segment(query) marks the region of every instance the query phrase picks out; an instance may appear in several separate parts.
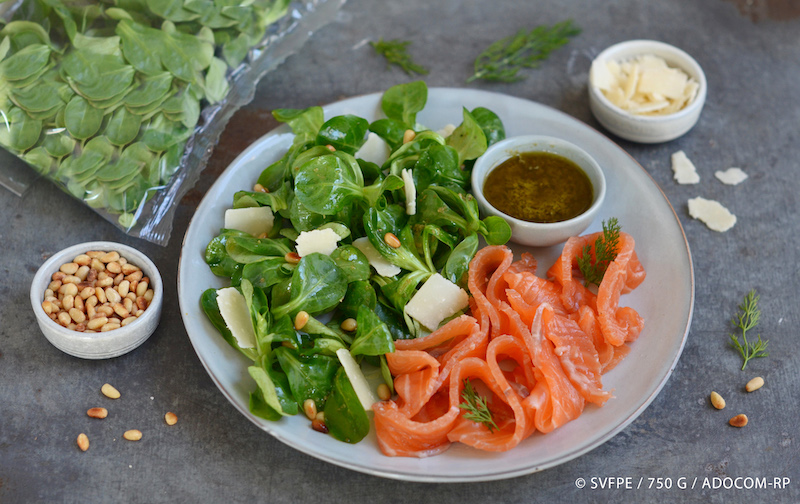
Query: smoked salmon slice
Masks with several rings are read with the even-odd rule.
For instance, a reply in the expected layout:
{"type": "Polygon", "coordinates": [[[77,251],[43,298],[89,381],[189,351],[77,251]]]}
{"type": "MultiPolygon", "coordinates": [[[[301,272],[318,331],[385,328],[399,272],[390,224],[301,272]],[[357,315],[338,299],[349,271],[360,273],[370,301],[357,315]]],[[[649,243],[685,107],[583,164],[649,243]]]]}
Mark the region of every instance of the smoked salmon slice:
{"type": "Polygon", "coordinates": [[[385,356],[394,380],[396,398],[373,405],[379,448],[388,456],[428,457],[443,452],[455,441],[485,451],[506,451],[520,444],[535,432],[545,434],[579,417],[589,402],[602,407],[613,395],[602,388],[602,374],[614,368],[631,350],[627,343],[636,340],[644,326],[643,318],[632,308],[620,305],[621,296],[640,285],[646,277],[644,268],[635,253],[633,237],[621,232],[617,258],[611,262],[596,293],[585,286],[577,267],[577,259],[588,245],[592,255],[599,232],[567,240],[557,261],[547,271],[548,280],[537,276],[537,260],[526,252],[515,262],[512,251],[506,246],[488,246],[478,251],[469,266],[470,314],[455,318],[425,337],[395,341],[395,352],[385,356]],[[465,380],[469,380],[488,406],[495,428],[465,417],[462,394],[465,380]]]}

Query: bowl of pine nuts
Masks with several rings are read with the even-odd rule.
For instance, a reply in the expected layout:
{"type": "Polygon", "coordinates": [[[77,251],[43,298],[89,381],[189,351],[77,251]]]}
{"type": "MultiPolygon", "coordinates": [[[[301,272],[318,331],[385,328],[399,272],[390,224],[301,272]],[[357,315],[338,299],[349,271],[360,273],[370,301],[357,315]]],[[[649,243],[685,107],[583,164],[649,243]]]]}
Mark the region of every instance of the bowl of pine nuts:
{"type": "Polygon", "coordinates": [[[104,359],[122,355],[136,348],[148,339],[158,325],[161,313],[163,294],[162,280],[157,268],[149,258],[134,248],[114,242],[99,241],[74,245],[52,255],[38,270],[32,282],[30,295],[32,307],[41,331],[52,344],[67,354],[86,359],[104,359]]]}

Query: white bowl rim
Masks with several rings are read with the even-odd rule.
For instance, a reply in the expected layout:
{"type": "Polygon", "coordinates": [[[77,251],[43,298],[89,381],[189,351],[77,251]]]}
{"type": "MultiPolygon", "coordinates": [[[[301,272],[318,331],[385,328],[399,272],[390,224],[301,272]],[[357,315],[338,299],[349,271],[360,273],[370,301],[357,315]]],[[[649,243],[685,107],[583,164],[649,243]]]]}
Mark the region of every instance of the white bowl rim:
{"type": "MultiPolygon", "coordinates": [[[[707,79],[701,66],[690,54],[676,46],[661,41],[646,39],[634,39],[613,44],[602,51],[593,59],[592,64],[596,61],[604,59],[615,59],[609,56],[620,51],[633,54],[647,54],[647,47],[663,49],[681,57],[696,75],[690,75],[698,80],[698,90],[694,100],[681,110],[666,115],[648,116],[634,114],[615,105],[591,82],[591,74],[588,84],[589,91],[600,103],[621,117],[645,123],[661,123],[691,115],[695,113],[697,108],[703,107],[707,93],[707,79]],[[629,51],[628,48],[637,47],[642,47],[642,51],[629,51]]],[[[690,70],[683,64],[678,64],[683,71],[690,70]]]]}
{"type": "MultiPolygon", "coordinates": [[[[489,146],[476,162],[472,172],[472,192],[481,204],[491,208],[497,213],[512,224],[512,228],[519,227],[532,231],[552,232],[575,225],[596,213],[602,205],[606,195],[606,181],[602,168],[592,156],[578,145],[558,137],[546,135],[517,135],[497,142],[489,146]],[[509,215],[499,210],[488,202],[483,193],[483,184],[490,172],[502,163],[502,161],[497,162],[483,170],[484,174],[481,180],[477,180],[479,175],[477,168],[482,159],[486,162],[484,157],[494,151],[506,148],[510,145],[531,143],[558,144],[574,150],[586,158],[591,166],[596,170],[601,185],[598,191],[596,187],[592,205],[582,213],[568,220],[548,223],[541,223],[522,220],[509,215]]],[[[576,160],[565,155],[559,154],[573,162],[580,165],[576,160]]]]}
{"type": "Polygon", "coordinates": [[[159,270],[151,260],[142,252],[132,247],[117,242],[105,241],[94,241],[75,244],[52,254],[38,269],[31,283],[30,298],[34,313],[40,324],[44,323],[46,327],[60,337],[87,342],[93,342],[112,341],[123,338],[137,331],[140,326],[147,323],[151,318],[160,316],[159,306],[163,304],[163,283],[159,270]],[[37,286],[42,284],[42,279],[46,277],[48,281],[45,286],[49,284],[50,277],[55,273],[68,257],[70,261],[76,256],[91,250],[116,251],[131,262],[147,273],[151,280],[150,286],[154,291],[154,300],[141,317],[131,323],[114,330],[105,332],[85,333],[72,330],[62,326],[48,317],[42,308],[42,304],[46,287],[39,292],[37,286]]]}

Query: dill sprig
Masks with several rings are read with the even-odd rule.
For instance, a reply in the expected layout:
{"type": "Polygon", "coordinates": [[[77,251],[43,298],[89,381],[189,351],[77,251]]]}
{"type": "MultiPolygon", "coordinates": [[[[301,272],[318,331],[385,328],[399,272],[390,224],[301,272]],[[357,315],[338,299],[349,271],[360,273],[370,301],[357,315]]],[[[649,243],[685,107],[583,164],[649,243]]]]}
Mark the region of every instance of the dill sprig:
{"type": "Polygon", "coordinates": [[[578,267],[584,278],[585,285],[595,284],[599,286],[609,265],[616,257],[619,251],[620,227],[617,218],[613,217],[607,221],[602,223],[603,231],[602,235],[597,238],[595,242],[595,250],[594,259],[592,258],[591,249],[591,245],[586,245],[583,250],[581,256],[577,258],[578,267]]]}
{"type": "Polygon", "coordinates": [[[744,298],[743,302],[739,306],[739,312],[731,321],[734,326],[742,331],[742,343],[734,332],[730,334],[733,347],[737,349],[742,356],[743,360],[742,370],[744,370],[748,362],[754,358],[767,357],[766,349],[768,341],[762,341],[760,333],[756,342],[750,343],[747,339],[747,331],[754,328],[758,324],[761,314],[758,304],[760,297],[755,290],[751,290],[744,298]]]}
{"type": "Polygon", "coordinates": [[[488,46],[476,59],[474,65],[474,73],[466,82],[480,79],[504,82],[513,82],[525,79],[517,74],[523,68],[537,68],[540,61],[546,59],[552,51],[567,43],[571,37],[578,35],[582,30],[569,20],[556,24],[551,27],[544,25],[536,27],[529,31],[522,29],[514,35],[501,39],[488,46]]]}
{"type": "Polygon", "coordinates": [[[384,41],[382,37],[376,42],[370,42],[370,44],[378,54],[382,55],[387,61],[387,67],[393,64],[398,66],[409,75],[416,73],[422,75],[428,74],[428,69],[414,62],[407,49],[411,42],[396,39],[384,41]]]}
{"type": "Polygon", "coordinates": [[[469,379],[463,379],[464,387],[461,395],[463,402],[458,406],[466,411],[463,416],[467,419],[473,421],[486,425],[491,433],[499,429],[493,420],[491,412],[488,407],[485,399],[476,392],[469,379]]]}

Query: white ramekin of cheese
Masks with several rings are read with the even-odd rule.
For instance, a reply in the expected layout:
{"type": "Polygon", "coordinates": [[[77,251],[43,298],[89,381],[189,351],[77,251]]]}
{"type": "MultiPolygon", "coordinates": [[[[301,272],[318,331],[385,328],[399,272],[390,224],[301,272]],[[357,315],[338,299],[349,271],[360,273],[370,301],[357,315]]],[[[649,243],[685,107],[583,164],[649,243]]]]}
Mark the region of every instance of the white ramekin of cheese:
{"type": "Polygon", "coordinates": [[[608,130],[619,137],[639,143],[662,143],[679,137],[695,126],[703,107],[707,92],[707,82],[701,67],[689,54],[669,44],[651,40],[631,40],[614,45],[602,51],[592,63],[589,81],[589,99],[592,112],[598,121],[608,130]]]}

